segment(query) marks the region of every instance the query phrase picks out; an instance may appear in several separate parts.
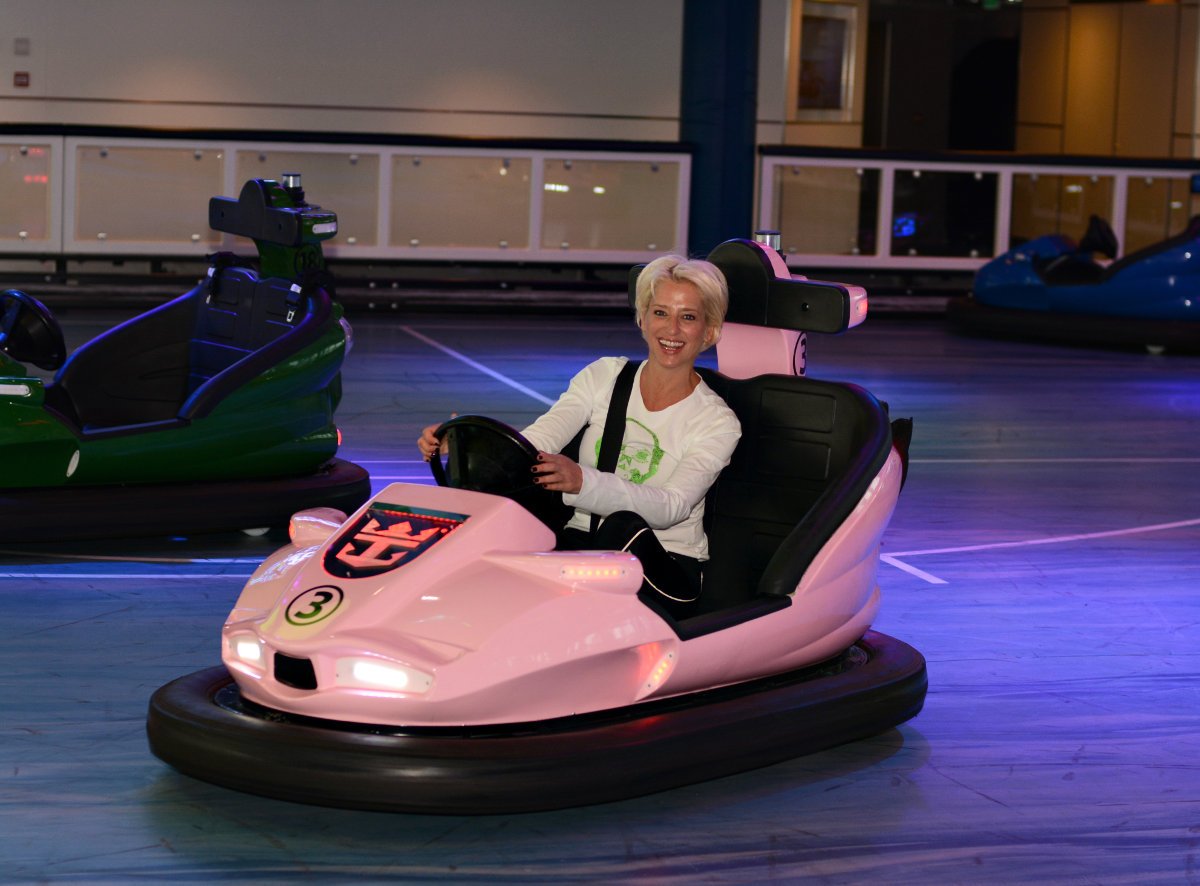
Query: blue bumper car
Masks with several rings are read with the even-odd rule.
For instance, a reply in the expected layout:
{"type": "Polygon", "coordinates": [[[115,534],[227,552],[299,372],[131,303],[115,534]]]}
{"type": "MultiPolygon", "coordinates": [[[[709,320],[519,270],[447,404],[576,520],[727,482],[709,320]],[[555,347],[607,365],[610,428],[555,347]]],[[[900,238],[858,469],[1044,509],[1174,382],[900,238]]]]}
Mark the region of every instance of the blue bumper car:
{"type": "Polygon", "coordinates": [[[1094,215],[1079,242],[1060,234],[1041,236],[1012,249],[981,267],[976,276],[972,295],[950,300],[946,313],[952,328],[961,333],[1007,338],[1035,339],[1114,347],[1146,347],[1152,352],[1200,352],[1200,216],[1194,217],[1181,233],[1116,259],[1119,244],[1108,222],[1094,215]]]}

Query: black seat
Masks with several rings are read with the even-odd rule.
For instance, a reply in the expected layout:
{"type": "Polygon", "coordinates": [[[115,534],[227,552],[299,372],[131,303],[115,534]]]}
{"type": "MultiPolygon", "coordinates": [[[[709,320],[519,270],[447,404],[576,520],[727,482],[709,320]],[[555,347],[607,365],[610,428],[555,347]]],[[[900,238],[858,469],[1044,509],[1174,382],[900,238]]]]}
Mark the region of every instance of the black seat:
{"type": "Polygon", "coordinates": [[[1147,246],[1125,255],[1113,262],[1104,269],[1103,280],[1107,280],[1125,268],[1145,260],[1157,254],[1168,251],[1195,241],[1200,240],[1200,215],[1192,217],[1182,231],[1162,241],[1147,246]]]}
{"type": "Polygon", "coordinates": [[[1035,269],[1048,285],[1060,286],[1093,285],[1106,282],[1124,269],[1160,254],[1200,239],[1200,216],[1193,216],[1182,232],[1127,254],[1105,266],[1100,264],[1091,257],[1095,251],[1113,259],[1117,250],[1116,238],[1107,222],[1094,215],[1090,217],[1088,228],[1075,251],[1045,259],[1034,258],[1035,269]]]}
{"type": "MultiPolygon", "coordinates": [[[[187,392],[189,398],[211,380],[288,333],[302,322],[308,313],[308,297],[302,298],[300,284],[277,278],[260,279],[252,269],[241,267],[227,267],[215,276],[208,297],[197,303],[195,322],[189,344],[189,369],[187,392]]],[[[328,302],[327,295],[318,301],[328,302]]]]}
{"type": "Polygon", "coordinates": [[[215,266],[208,280],[185,295],[103,333],[74,352],[46,390],[46,403],[84,434],[113,434],[155,423],[180,423],[206,416],[222,399],[267,369],[315,341],[328,320],[333,303],[329,293],[319,285],[303,290],[289,279],[261,278],[250,268],[221,264],[215,266]]]}
{"type": "MultiPolygon", "coordinates": [[[[679,622],[667,618],[681,639],[700,635],[786,607],[809,564],[858,504],[893,449],[893,434],[886,408],[867,391],[855,385],[793,375],[767,374],[738,380],[698,366],[705,383],[726,401],[741,423],[742,435],[729,463],[705,497],[705,526],[710,548],[698,614],[679,622]]],[[[765,246],[746,240],[731,240],[717,246],[708,257],[724,273],[731,294],[726,323],[813,332],[840,333],[861,320],[849,287],[841,284],[778,275],[765,246]]],[[[629,274],[629,304],[635,304],[637,277],[643,266],[635,266],[629,274]]],[[[648,606],[666,614],[650,595],[642,596],[648,606]]],[[[907,439],[896,439],[906,458],[907,439]]]]}
{"type": "Polygon", "coordinates": [[[885,408],[870,393],[855,385],[792,376],[770,375],[734,381],[711,370],[700,369],[706,383],[728,403],[742,423],[742,436],[730,462],[706,497],[705,519],[711,557],[706,567],[704,609],[721,610],[751,602],[786,604],[812,559],[858,503],[892,451],[892,433],[885,408]]]}

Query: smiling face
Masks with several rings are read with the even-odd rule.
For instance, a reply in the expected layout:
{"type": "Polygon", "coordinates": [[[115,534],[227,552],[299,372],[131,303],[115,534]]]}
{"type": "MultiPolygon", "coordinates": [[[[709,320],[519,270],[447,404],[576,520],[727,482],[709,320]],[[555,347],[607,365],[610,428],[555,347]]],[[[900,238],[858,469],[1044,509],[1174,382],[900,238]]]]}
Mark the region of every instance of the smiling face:
{"type": "Polygon", "coordinates": [[[665,369],[684,368],[690,370],[700,352],[711,343],[712,331],[706,324],[702,299],[697,287],[690,283],[664,280],[659,283],[641,320],[642,333],[648,347],[650,361],[665,369]]]}

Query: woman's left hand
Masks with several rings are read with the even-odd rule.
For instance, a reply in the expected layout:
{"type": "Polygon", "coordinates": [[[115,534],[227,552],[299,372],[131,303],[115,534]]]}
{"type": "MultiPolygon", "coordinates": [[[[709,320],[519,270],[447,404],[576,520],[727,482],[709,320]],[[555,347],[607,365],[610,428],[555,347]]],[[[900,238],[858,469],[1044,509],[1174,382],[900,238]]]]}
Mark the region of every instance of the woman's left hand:
{"type": "Polygon", "coordinates": [[[553,491],[570,494],[578,494],[582,488],[583,472],[579,465],[567,456],[555,453],[539,452],[538,461],[532,468],[535,483],[543,488],[553,491]]]}

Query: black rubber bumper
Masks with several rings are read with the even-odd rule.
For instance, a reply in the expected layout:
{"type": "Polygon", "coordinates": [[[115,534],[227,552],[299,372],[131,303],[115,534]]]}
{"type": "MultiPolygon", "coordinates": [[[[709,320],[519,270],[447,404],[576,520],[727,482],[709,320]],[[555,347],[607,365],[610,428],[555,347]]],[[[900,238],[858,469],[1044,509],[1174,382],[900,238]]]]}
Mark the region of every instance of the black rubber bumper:
{"type": "Polygon", "coordinates": [[[290,801],[347,808],[445,814],[509,813],[572,807],[629,798],[753,769],[879,733],[918,714],[928,686],[924,658],[911,646],[882,634],[870,631],[857,645],[831,663],[749,683],[597,714],[513,726],[449,728],[370,727],[292,716],[244,701],[225,669],[219,666],[185,676],[159,689],[150,700],[147,731],[152,753],[185,774],[229,788],[290,801]]]}
{"type": "Polygon", "coordinates": [[[1161,347],[1170,353],[1200,353],[1200,323],[1180,320],[1163,320],[1148,318],[1024,310],[991,306],[970,297],[957,297],[947,301],[947,320],[952,329],[965,334],[987,337],[1049,341],[1073,344],[1142,349],[1149,347],[1161,347]]]}
{"type": "Polygon", "coordinates": [[[285,526],[294,512],[313,507],[333,507],[350,514],[369,498],[371,491],[368,471],[348,461],[333,459],[311,475],[296,477],[146,485],[0,489],[0,540],[7,542],[39,542],[72,539],[173,535],[285,526]]]}

